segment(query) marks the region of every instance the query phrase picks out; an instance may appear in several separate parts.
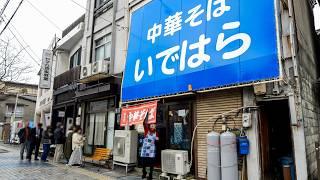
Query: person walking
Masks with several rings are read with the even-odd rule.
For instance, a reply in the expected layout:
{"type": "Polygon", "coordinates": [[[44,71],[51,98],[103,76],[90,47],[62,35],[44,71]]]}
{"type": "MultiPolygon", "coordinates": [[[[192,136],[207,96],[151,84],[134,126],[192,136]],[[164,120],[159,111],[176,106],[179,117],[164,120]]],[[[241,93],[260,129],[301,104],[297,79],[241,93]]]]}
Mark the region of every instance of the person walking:
{"type": "Polygon", "coordinates": [[[62,123],[58,122],[57,125],[57,127],[54,132],[54,138],[56,147],[55,148],[55,152],[53,162],[58,163],[60,159],[63,154],[63,146],[65,139],[64,131],[64,127],[62,123]]]}
{"type": "Polygon", "coordinates": [[[73,133],[72,138],[72,150],[73,150],[68,163],[69,166],[76,165],[78,165],[82,166],[82,148],[84,145],[85,138],[82,134],[82,129],[79,127],[77,127],[77,129],[75,133],[73,133]]]}
{"type": "Polygon", "coordinates": [[[32,154],[34,149],[36,145],[36,128],[32,128],[30,127],[29,143],[28,144],[27,158],[30,162],[31,160],[32,154]]]}
{"type": "Polygon", "coordinates": [[[43,148],[43,152],[41,157],[41,161],[46,162],[48,161],[47,158],[50,151],[50,147],[53,142],[52,143],[53,138],[53,134],[51,126],[48,126],[46,130],[44,132],[43,130],[42,140],[43,148]]]}
{"type": "Polygon", "coordinates": [[[149,173],[148,180],[152,180],[154,166],[156,162],[156,141],[160,140],[159,139],[159,138],[156,131],[156,124],[147,124],[146,120],[145,119],[144,126],[144,132],[145,130],[144,136],[143,143],[140,156],[141,156],[141,160],[143,168],[143,172],[142,179],[145,179],[147,174],[146,168],[149,167],[150,169],[149,173]]]}
{"type": "Polygon", "coordinates": [[[28,157],[28,154],[30,146],[30,136],[31,130],[29,126],[29,122],[25,122],[24,127],[25,128],[20,129],[18,133],[18,135],[20,142],[20,159],[23,160],[24,158],[24,153],[26,150],[27,154],[28,157]]]}
{"type": "Polygon", "coordinates": [[[38,123],[36,128],[33,128],[32,133],[33,134],[35,135],[35,140],[34,144],[35,152],[35,156],[34,160],[36,161],[40,160],[38,158],[40,145],[41,143],[43,130],[42,125],[42,123],[38,123]]]}
{"type": "Polygon", "coordinates": [[[77,128],[75,126],[71,126],[73,127],[70,127],[67,133],[67,136],[64,148],[64,152],[65,156],[69,162],[70,157],[72,153],[72,137],[75,132],[76,132],[77,128]]]}

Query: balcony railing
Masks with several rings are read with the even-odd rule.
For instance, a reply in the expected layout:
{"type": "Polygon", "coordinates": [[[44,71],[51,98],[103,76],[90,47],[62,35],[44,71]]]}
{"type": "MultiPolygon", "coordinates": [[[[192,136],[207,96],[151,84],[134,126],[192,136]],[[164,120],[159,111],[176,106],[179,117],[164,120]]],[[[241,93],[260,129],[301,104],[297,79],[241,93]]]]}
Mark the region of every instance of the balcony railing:
{"type": "Polygon", "coordinates": [[[80,75],[81,67],[79,66],[73,68],[68,71],[64,72],[64,73],[59,75],[54,78],[54,84],[53,88],[56,89],[57,89],[64,86],[69,85],[70,85],[75,82],[79,80],[80,79],[80,75]]]}

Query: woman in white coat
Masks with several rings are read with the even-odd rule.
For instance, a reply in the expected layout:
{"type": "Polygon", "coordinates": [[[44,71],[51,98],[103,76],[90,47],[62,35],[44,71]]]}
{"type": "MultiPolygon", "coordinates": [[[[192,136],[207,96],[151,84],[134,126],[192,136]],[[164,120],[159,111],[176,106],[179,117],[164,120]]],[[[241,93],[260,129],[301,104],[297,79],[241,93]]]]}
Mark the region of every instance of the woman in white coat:
{"type": "Polygon", "coordinates": [[[68,165],[72,166],[73,165],[82,165],[82,148],[84,145],[85,138],[82,134],[82,130],[79,126],[76,131],[72,136],[72,149],[73,151],[70,158],[68,165]]]}

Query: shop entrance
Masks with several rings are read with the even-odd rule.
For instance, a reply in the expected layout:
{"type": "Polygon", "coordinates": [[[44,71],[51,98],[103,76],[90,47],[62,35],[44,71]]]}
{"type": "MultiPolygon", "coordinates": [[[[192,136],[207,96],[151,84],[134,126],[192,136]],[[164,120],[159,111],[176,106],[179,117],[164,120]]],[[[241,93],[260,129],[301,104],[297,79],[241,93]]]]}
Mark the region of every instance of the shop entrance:
{"type": "Polygon", "coordinates": [[[113,97],[108,99],[98,100],[97,101],[87,102],[86,111],[86,116],[84,124],[84,133],[87,139],[85,143],[84,150],[84,154],[89,156],[93,154],[96,148],[105,148],[112,149],[113,147],[114,130],[115,120],[115,101],[113,97]]]}
{"type": "Polygon", "coordinates": [[[192,102],[175,102],[173,103],[169,103],[159,104],[159,107],[157,115],[157,130],[159,137],[159,141],[157,147],[157,157],[158,167],[160,167],[161,159],[161,150],[167,149],[184,150],[189,151],[189,157],[190,155],[191,139],[193,126],[192,122],[192,102]]]}
{"type": "Polygon", "coordinates": [[[267,180],[281,180],[285,177],[291,176],[295,176],[294,169],[294,164],[293,147],[291,131],[290,118],[290,114],[288,100],[277,100],[275,101],[271,101],[263,102],[259,103],[260,109],[260,143],[261,159],[262,175],[262,179],[267,180]]]}

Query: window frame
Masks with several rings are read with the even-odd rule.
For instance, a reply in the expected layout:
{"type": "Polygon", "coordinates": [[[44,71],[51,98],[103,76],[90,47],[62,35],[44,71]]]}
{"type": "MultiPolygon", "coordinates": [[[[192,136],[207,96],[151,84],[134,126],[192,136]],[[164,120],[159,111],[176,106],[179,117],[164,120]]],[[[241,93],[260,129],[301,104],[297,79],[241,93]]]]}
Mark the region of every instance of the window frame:
{"type": "Polygon", "coordinates": [[[109,60],[111,59],[112,43],[112,37],[111,33],[110,33],[96,40],[95,41],[95,53],[94,62],[97,62],[103,60],[109,60]],[[98,52],[97,54],[98,51],[96,50],[100,49],[101,47],[103,50],[103,58],[101,59],[97,59],[97,56],[98,52]],[[110,55],[108,57],[106,57],[106,50],[107,44],[110,48],[108,49],[110,49],[108,54],[110,55]],[[101,43],[99,42],[102,41],[101,43]],[[97,45],[98,44],[100,45],[97,45]]]}
{"type": "Polygon", "coordinates": [[[81,62],[81,55],[82,47],[80,47],[80,48],[76,50],[70,58],[69,61],[69,69],[72,69],[78,66],[80,66],[81,62]],[[79,56],[77,57],[77,61],[75,64],[74,59],[75,55],[79,56]]]}
{"type": "Polygon", "coordinates": [[[106,4],[112,0],[95,0],[95,7],[94,5],[95,9],[98,9],[102,6],[106,4]]]}
{"type": "MultiPolygon", "coordinates": [[[[18,117],[23,117],[24,115],[25,110],[25,106],[23,105],[18,104],[16,108],[15,116],[18,117]]],[[[5,114],[8,115],[10,114],[13,115],[15,110],[15,104],[6,104],[6,110],[5,114]],[[9,111],[10,110],[12,111],[9,111]]]]}

